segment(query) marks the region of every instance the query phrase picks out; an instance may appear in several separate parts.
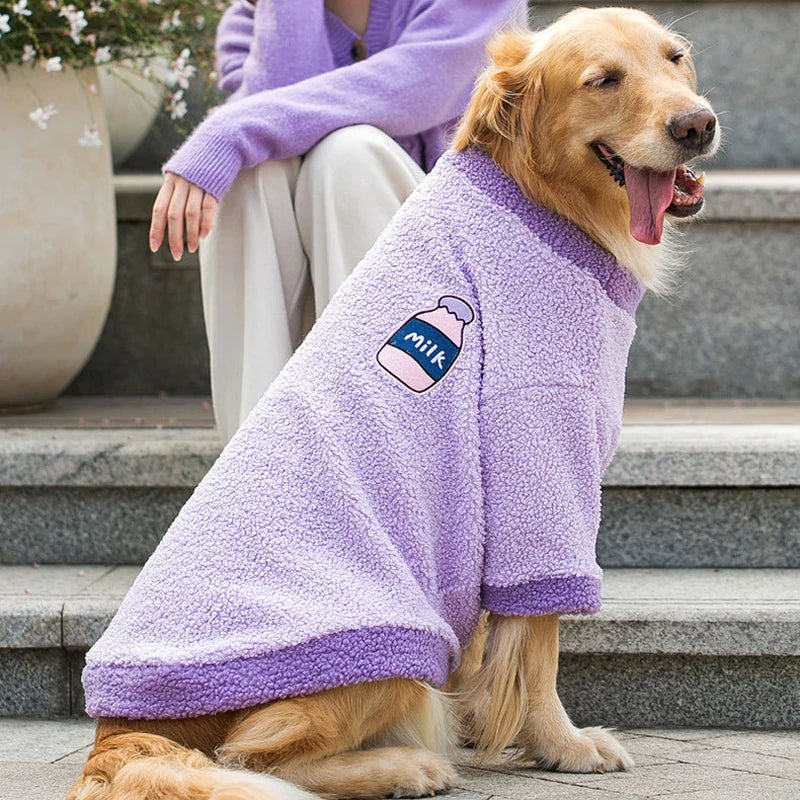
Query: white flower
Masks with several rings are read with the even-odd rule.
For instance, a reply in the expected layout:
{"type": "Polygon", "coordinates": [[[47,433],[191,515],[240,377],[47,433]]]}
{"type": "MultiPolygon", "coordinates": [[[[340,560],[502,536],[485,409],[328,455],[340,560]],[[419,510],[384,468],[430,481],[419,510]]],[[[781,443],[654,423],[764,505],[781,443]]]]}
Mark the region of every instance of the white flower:
{"type": "Polygon", "coordinates": [[[80,31],[88,25],[88,23],[85,19],[83,10],[71,20],[71,31],[70,35],[75,44],[81,44],[81,38],[80,31]]]}
{"type": "Polygon", "coordinates": [[[0,14],[0,35],[11,32],[11,28],[8,23],[10,16],[6,14],[0,14]]]}
{"type": "Polygon", "coordinates": [[[29,113],[29,118],[42,130],[46,130],[49,119],[57,113],[54,105],[50,104],[44,107],[40,107],[29,113]]]}
{"type": "Polygon", "coordinates": [[[99,47],[95,52],[94,57],[94,63],[99,65],[111,61],[111,50],[109,46],[99,47]]]}
{"type": "Polygon", "coordinates": [[[36,57],[37,53],[34,47],[30,44],[26,44],[23,48],[22,62],[27,63],[31,61],[36,57]]]}
{"type": "Polygon", "coordinates": [[[173,14],[171,18],[165,18],[160,25],[160,31],[166,31],[175,30],[181,27],[182,23],[180,16],[180,10],[176,10],[173,14]]]}
{"type": "Polygon", "coordinates": [[[28,0],[20,0],[12,6],[12,12],[19,16],[31,16],[32,13],[27,7],[28,0]]]}
{"type": "Polygon", "coordinates": [[[170,95],[170,103],[165,107],[170,113],[172,119],[175,120],[183,118],[188,112],[187,104],[183,99],[183,89],[170,95]]]}
{"type": "Polygon", "coordinates": [[[103,144],[96,126],[90,126],[86,125],[83,136],[78,141],[78,145],[85,147],[99,147],[103,144]]]}
{"type": "Polygon", "coordinates": [[[81,44],[81,38],[80,33],[88,24],[83,10],[77,11],[74,5],[70,5],[64,6],[60,9],[59,16],[65,17],[68,21],[70,25],[70,36],[75,44],[81,44]]]}
{"type": "Polygon", "coordinates": [[[172,63],[171,68],[166,77],[166,85],[173,86],[177,85],[182,89],[187,89],[191,78],[195,76],[196,72],[196,68],[188,63],[188,59],[191,54],[189,48],[184,48],[179,55],[172,63]]]}
{"type": "Polygon", "coordinates": [[[47,59],[44,66],[46,72],[59,72],[63,70],[63,67],[61,63],[61,57],[52,57],[54,58],[47,59]]]}
{"type": "Polygon", "coordinates": [[[85,18],[85,11],[80,11],[71,21],[71,37],[76,44],[80,44],[81,39],[80,32],[83,29],[88,26],[88,22],[85,18]]]}
{"type": "Polygon", "coordinates": [[[90,5],[90,9],[91,13],[96,14],[100,14],[105,13],[106,9],[101,3],[96,0],[92,0],[90,5]]]}

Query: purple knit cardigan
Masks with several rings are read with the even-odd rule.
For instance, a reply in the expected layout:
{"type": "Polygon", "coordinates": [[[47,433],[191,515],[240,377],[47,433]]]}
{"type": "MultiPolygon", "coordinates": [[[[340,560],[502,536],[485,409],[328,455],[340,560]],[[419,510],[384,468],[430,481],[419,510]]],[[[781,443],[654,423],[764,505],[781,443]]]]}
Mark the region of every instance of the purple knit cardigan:
{"type": "Polygon", "coordinates": [[[485,42],[491,32],[521,12],[520,0],[373,0],[365,36],[367,59],[355,61],[358,35],[324,7],[323,0],[260,0],[255,7],[244,0],[238,0],[225,14],[218,30],[217,49],[222,88],[233,93],[229,102],[210,115],[166,164],[163,170],[179,174],[219,199],[224,195],[240,170],[268,160],[302,155],[332,130],[355,124],[372,124],[396,139],[427,172],[444,150],[449,125],[464,110],[476,75],[485,58],[485,42]]]}
{"type": "Polygon", "coordinates": [[[534,204],[480,151],[445,154],[333,299],[314,328],[195,491],[138,578],[106,633],[89,653],[83,678],[90,715],[156,718],[190,716],[237,708],[356,682],[404,676],[442,685],[474,633],[481,607],[506,615],[594,612],[599,606],[601,574],[594,551],[600,516],[600,478],[614,452],[621,422],[626,362],[642,287],[613,257],[564,219],[534,204]]]}

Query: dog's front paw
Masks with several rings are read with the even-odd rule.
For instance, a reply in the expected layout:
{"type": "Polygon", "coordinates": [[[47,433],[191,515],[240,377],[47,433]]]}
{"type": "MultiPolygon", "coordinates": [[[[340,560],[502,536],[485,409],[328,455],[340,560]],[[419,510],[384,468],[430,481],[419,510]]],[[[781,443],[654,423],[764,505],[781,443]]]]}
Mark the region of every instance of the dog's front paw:
{"type": "Polygon", "coordinates": [[[456,778],[456,773],[450,762],[445,758],[435,753],[420,749],[414,751],[404,764],[398,764],[393,793],[393,797],[422,797],[429,796],[446,791],[452,787],[456,778]]]}
{"type": "Polygon", "coordinates": [[[609,731],[599,727],[580,729],[580,734],[593,742],[600,760],[598,765],[587,771],[602,772],[625,771],[635,766],[633,760],[619,741],[609,731]]]}
{"type": "Polygon", "coordinates": [[[602,728],[595,727],[581,729],[573,728],[568,736],[560,737],[528,751],[527,755],[534,758],[542,768],[565,772],[584,773],[603,773],[630,769],[634,762],[625,749],[610,732],[602,728]]]}

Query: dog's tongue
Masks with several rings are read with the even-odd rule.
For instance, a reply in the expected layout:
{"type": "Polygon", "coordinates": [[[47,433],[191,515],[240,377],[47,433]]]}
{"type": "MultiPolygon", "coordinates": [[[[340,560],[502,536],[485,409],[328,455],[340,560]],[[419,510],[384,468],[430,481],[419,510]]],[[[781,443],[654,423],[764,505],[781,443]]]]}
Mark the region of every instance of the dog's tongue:
{"type": "Polygon", "coordinates": [[[625,163],[624,169],[625,177],[625,187],[629,197],[630,209],[630,230],[634,238],[646,244],[654,245],[659,243],[662,235],[664,214],[672,202],[676,171],[662,172],[638,168],[625,163]]]}

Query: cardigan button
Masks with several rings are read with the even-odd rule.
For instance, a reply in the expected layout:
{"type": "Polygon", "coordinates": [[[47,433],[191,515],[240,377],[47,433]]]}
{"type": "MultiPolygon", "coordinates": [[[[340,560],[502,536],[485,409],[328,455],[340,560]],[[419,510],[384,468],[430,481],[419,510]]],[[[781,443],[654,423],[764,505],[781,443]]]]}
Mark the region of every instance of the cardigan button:
{"type": "Polygon", "coordinates": [[[360,39],[356,39],[351,46],[351,54],[353,61],[360,61],[366,59],[368,54],[366,43],[360,39]]]}

